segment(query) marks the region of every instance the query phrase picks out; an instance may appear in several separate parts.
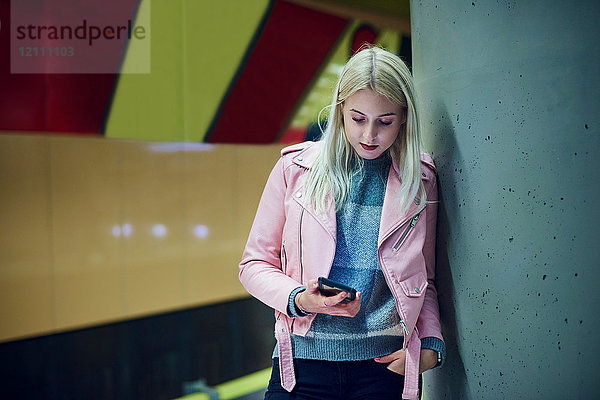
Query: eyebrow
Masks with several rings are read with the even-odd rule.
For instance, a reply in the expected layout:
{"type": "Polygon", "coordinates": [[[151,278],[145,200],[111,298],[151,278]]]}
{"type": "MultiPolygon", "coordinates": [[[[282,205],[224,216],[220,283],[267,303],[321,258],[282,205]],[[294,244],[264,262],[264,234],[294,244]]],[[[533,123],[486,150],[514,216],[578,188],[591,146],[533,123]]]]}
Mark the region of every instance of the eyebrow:
{"type": "MultiPolygon", "coordinates": [[[[378,117],[382,117],[396,115],[396,113],[390,112],[391,113],[387,113],[379,115],[378,117]]],[[[365,114],[355,109],[350,109],[350,111],[353,111],[360,114],[364,116],[366,116],[365,114]]]]}

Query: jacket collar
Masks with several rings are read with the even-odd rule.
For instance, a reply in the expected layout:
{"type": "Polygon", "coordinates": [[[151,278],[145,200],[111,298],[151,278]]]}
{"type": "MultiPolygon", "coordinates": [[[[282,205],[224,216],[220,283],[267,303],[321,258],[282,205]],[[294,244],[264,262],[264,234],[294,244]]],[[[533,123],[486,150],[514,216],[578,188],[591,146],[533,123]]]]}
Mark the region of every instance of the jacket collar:
{"type": "MultiPolygon", "coordinates": [[[[297,153],[292,158],[293,163],[307,169],[311,168],[323,146],[323,142],[319,141],[320,142],[305,142],[290,146],[287,147],[282,150],[282,155],[293,152],[297,153]]],[[[435,167],[432,159],[430,155],[426,153],[421,153],[421,159],[422,179],[426,181],[431,179],[431,172],[435,173],[435,167]]],[[[392,166],[398,178],[402,174],[396,160],[392,159],[392,166]]]]}
{"type": "MultiPolygon", "coordinates": [[[[406,222],[410,218],[424,209],[426,205],[413,202],[410,206],[407,211],[402,212],[398,196],[402,183],[400,177],[401,172],[396,160],[392,160],[392,166],[389,171],[382,212],[379,234],[379,244],[406,222]]],[[[292,158],[293,163],[309,170],[314,163],[322,147],[322,142],[305,142],[286,148],[286,153],[294,151],[295,153],[292,158]]],[[[317,213],[312,208],[307,200],[296,198],[310,214],[312,214],[330,234],[334,239],[336,235],[336,221],[335,208],[333,204],[332,194],[327,195],[331,205],[326,213],[317,213]]],[[[435,171],[431,157],[425,153],[421,153],[421,176],[422,180],[427,181],[431,179],[435,171]]]]}
{"type": "Polygon", "coordinates": [[[290,146],[287,150],[289,151],[293,151],[296,149],[301,149],[292,157],[292,162],[297,165],[307,169],[310,169],[314,163],[322,147],[322,142],[305,142],[294,146],[290,146]]]}

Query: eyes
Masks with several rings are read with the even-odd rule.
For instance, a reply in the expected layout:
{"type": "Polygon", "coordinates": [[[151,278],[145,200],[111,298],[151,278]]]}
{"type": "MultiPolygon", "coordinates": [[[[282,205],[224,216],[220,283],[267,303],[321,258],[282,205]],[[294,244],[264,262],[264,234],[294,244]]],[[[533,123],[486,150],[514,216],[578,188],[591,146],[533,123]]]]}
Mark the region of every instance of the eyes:
{"type": "MultiPolygon", "coordinates": [[[[392,124],[393,123],[393,119],[379,119],[378,118],[377,123],[384,126],[388,126],[392,124]]],[[[359,124],[359,125],[365,122],[365,118],[361,116],[361,117],[352,116],[352,120],[359,124]]]]}

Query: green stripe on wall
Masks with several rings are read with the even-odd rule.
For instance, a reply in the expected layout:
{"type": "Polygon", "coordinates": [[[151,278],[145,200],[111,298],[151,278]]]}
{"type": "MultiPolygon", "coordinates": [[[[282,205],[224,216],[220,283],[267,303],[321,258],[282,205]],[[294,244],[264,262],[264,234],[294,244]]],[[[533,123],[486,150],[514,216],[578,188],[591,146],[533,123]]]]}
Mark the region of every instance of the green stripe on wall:
{"type": "MultiPolygon", "coordinates": [[[[202,141],[219,103],[236,71],[255,32],[269,6],[270,0],[259,0],[244,2],[229,0],[217,2],[202,2],[187,0],[174,0],[164,1],[154,0],[152,4],[150,25],[151,29],[151,74],[121,74],[106,126],[105,136],[117,138],[170,141],[202,141]]],[[[133,62],[127,58],[136,52],[130,47],[125,64],[133,62]]],[[[141,7],[148,1],[144,0],[141,7]]]]}

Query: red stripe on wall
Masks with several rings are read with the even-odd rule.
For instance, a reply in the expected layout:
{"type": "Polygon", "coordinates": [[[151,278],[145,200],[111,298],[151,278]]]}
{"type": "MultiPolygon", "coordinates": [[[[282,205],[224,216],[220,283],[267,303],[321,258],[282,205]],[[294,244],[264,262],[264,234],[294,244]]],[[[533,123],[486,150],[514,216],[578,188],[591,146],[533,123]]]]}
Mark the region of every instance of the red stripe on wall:
{"type": "Polygon", "coordinates": [[[276,1],[266,23],[237,80],[232,84],[232,88],[222,105],[220,113],[216,115],[212,131],[207,134],[207,141],[213,143],[274,143],[284,129],[291,113],[347,24],[347,20],[284,1],[276,1]]]}
{"type": "MultiPolygon", "coordinates": [[[[0,62],[0,130],[9,131],[70,132],[68,133],[99,135],[101,131],[105,115],[118,74],[114,73],[104,74],[11,74],[10,57],[1,57],[0,62]]],[[[111,0],[108,5],[106,0],[88,1],[91,15],[99,9],[110,10],[109,19],[118,22],[133,19],[140,0],[111,0]]],[[[6,55],[10,54],[10,39],[11,25],[10,0],[0,0],[0,16],[2,23],[0,31],[0,51],[6,55]]],[[[123,49],[116,49],[111,52],[103,55],[109,64],[114,66],[115,73],[119,70],[123,49]]],[[[32,57],[32,62],[43,63],[49,62],[48,57],[32,57]]],[[[48,25],[53,24],[51,11],[48,17],[48,25]]],[[[48,2],[45,7],[53,12],[52,3],[48,2]]]]}

